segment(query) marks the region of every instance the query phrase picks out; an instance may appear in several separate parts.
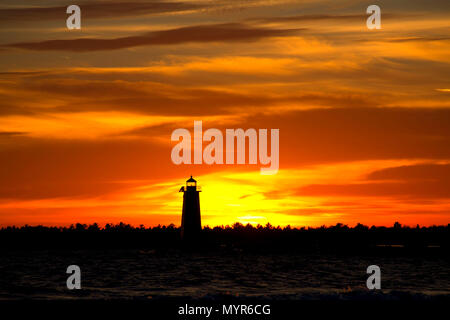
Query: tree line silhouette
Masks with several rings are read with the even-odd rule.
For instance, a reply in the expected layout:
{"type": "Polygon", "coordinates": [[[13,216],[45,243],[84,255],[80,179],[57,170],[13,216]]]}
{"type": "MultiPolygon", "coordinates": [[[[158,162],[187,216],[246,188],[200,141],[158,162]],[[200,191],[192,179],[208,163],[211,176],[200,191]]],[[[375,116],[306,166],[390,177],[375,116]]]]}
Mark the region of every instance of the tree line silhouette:
{"type": "MultiPolygon", "coordinates": [[[[254,226],[250,224],[244,225],[238,222],[232,225],[209,227],[203,227],[201,238],[198,244],[198,248],[221,248],[263,250],[345,251],[364,250],[383,250],[403,248],[409,250],[444,250],[448,253],[450,234],[450,223],[446,226],[418,226],[414,227],[404,226],[397,222],[392,227],[368,226],[359,223],[353,227],[340,223],[333,226],[309,227],[274,226],[268,223],[264,226],[260,225],[254,226]]],[[[180,228],[173,224],[148,227],[141,225],[136,227],[122,222],[117,224],[108,224],[101,226],[96,223],[89,225],[79,223],[66,227],[31,226],[27,225],[19,227],[13,226],[0,228],[0,248],[5,249],[12,248],[35,249],[82,249],[87,248],[96,249],[107,248],[111,249],[140,248],[176,248],[183,245],[180,236],[180,228]]]]}

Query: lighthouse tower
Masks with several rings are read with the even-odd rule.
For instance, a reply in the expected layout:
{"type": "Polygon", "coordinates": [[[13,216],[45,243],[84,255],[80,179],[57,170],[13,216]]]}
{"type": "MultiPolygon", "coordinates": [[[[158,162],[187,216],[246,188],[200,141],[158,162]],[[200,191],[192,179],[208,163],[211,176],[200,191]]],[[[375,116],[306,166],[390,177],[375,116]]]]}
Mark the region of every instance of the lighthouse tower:
{"type": "Polygon", "coordinates": [[[186,186],[181,187],[180,192],[184,192],[183,199],[182,219],[181,230],[181,235],[182,239],[187,240],[192,240],[197,238],[201,231],[201,220],[200,211],[199,192],[201,192],[200,188],[197,185],[197,181],[193,179],[191,174],[191,178],[186,181],[186,186]]]}

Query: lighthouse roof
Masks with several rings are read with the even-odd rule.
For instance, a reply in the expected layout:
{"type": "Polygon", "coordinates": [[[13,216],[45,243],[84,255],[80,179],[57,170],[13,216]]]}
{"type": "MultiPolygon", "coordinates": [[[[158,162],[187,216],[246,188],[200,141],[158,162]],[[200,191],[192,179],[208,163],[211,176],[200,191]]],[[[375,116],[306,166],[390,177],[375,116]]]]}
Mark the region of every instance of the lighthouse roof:
{"type": "Polygon", "coordinates": [[[192,174],[191,177],[185,182],[198,182],[196,180],[192,178],[192,174]]]}

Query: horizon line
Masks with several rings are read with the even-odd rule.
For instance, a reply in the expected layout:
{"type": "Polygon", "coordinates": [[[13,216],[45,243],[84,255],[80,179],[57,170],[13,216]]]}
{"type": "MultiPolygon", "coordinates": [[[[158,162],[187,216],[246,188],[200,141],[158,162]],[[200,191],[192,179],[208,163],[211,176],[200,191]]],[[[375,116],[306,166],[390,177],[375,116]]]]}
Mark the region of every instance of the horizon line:
{"type": "MultiPolygon", "coordinates": [[[[245,227],[250,226],[256,229],[260,227],[265,228],[269,226],[273,229],[281,228],[282,229],[288,228],[295,229],[315,229],[336,227],[339,226],[343,228],[345,227],[353,229],[359,226],[371,228],[373,227],[378,228],[392,228],[397,226],[403,228],[413,228],[448,227],[450,223],[444,224],[437,224],[423,225],[417,224],[413,225],[403,224],[397,221],[390,225],[367,225],[362,223],[358,223],[351,225],[338,222],[334,224],[316,226],[306,225],[293,225],[289,224],[283,225],[274,225],[269,222],[263,225],[262,224],[258,224],[235,222],[231,224],[226,224],[211,226],[209,224],[202,226],[202,229],[227,228],[234,228],[235,225],[245,227]]],[[[181,225],[177,225],[172,223],[166,225],[162,224],[152,225],[147,226],[143,224],[135,225],[137,224],[130,224],[122,221],[118,223],[110,223],[100,224],[95,222],[90,224],[78,222],[64,225],[29,224],[15,225],[0,225],[0,231],[9,228],[18,228],[29,227],[33,228],[37,227],[54,228],[67,228],[76,227],[77,225],[81,225],[87,227],[96,225],[101,230],[105,229],[107,225],[113,227],[122,225],[136,229],[142,228],[149,229],[166,227],[177,228],[181,228],[181,225]]]]}

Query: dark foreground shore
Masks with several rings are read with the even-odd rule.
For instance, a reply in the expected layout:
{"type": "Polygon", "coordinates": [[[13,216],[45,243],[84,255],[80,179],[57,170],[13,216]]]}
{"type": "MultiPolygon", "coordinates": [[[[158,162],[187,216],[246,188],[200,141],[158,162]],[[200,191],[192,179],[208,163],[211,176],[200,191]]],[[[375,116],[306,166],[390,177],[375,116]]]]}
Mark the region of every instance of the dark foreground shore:
{"type": "Polygon", "coordinates": [[[180,229],[172,225],[168,226],[159,226],[151,228],[135,227],[121,223],[116,225],[107,225],[101,228],[97,224],[89,225],[77,224],[70,227],[49,227],[39,226],[9,227],[0,229],[0,250],[18,249],[23,250],[40,250],[59,249],[63,250],[84,249],[165,249],[191,248],[197,251],[213,251],[227,248],[248,250],[258,252],[318,252],[364,252],[376,250],[379,248],[400,247],[420,255],[421,250],[427,252],[431,249],[450,252],[450,225],[445,226],[417,227],[405,227],[397,223],[392,227],[370,227],[359,224],[354,227],[338,224],[329,227],[309,228],[274,227],[270,225],[254,227],[237,223],[231,226],[209,228],[205,227],[194,243],[187,243],[180,238],[180,229]]]}
{"type": "Polygon", "coordinates": [[[124,225],[109,230],[82,227],[65,229],[37,227],[0,230],[0,308],[13,310],[17,313],[31,312],[44,315],[98,316],[145,317],[159,319],[175,318],[184,319],[298,319],[310,312],[319,318],[336,316],[350,318],[382,317],[386,315],[402,317],[422,315],[430,318],[433,312],[444,312],[450,301],[449,227],[413,228],[346,228],[342,226],[307,230],[267,228],[258,229],[232,228],[206,229],[198,241],[190,243],[181,241],[178,228],[131,229],[124,225]],[[78,265],[81,270],[81,290],[68,290],[66,283],[68,276],[66,270],[69,265],[78,265]],[[372,264],[381,268],[381,290],[369,290],[366,285],[367,269],[372,264]],[[179,314],[190,310],[210,310],[211,314],[179,314]],[[260,314],[263,306],[270,310],[269,314],[260,314]],[[230,308],[237,308],[235,313],[230,314],[230,308]]]}

